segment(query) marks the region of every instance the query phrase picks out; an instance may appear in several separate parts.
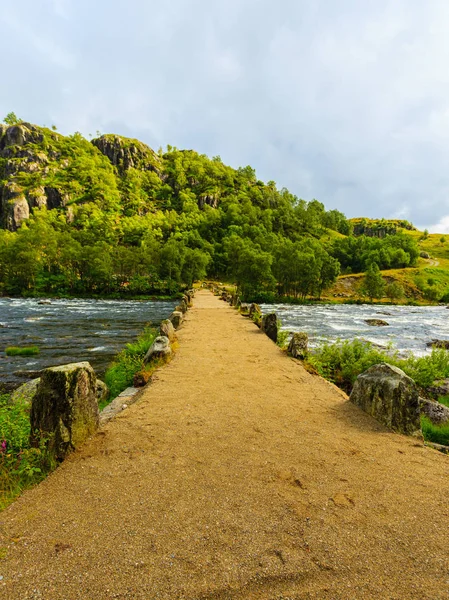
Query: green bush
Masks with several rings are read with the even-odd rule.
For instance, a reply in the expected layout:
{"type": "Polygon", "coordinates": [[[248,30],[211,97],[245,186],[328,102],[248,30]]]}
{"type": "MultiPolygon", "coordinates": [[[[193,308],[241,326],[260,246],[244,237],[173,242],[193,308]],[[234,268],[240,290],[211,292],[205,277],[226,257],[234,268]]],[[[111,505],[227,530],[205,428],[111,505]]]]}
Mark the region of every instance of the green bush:
{"type": "Polygon", "coordinates": [[[31,356],[39,354],[40,350],[37,346],[27,347],[20,347],[13,346],[6,348],[5,352],[7,356],[31,356]]]}
{"type": "Polygon", "coordinates": [[[114,361],[106,372],[104,380],[109,389],[109,400],[112,400],[128,387],[133,385],[133,379],[135,374],[143,368],[143,358],[157,336],[157,331],[147,327],[134,343],[127,344],[124,350],[118,354],[114,361]]]}
{"type": "Polygon", "coordinates": [[[430,354],[423,357],[416,357],[412,355],[405,359],[400,359],[396,351],[388,350],[379,350],[367,341],[353,340],[333,343],[325,343],[310,354],[307,362],[314,367],[319,374],[348,392],[352,389],[356,377],[372,366],[382,362],[387,362],[400,368],[417,383],[420,387],[425,388],[431,385],[437,380],[449,378],[449,351],[434,348],[430,354]]]}
{"type": "Polygon", "coordinates": [[[423,416],[421,418],[421,424],[423,436],[426,441],[430,441],[435,443],[444,445],[449,446],[449,424],[443,425],[438,426],[433,424],[427,417],[423,416]]]}

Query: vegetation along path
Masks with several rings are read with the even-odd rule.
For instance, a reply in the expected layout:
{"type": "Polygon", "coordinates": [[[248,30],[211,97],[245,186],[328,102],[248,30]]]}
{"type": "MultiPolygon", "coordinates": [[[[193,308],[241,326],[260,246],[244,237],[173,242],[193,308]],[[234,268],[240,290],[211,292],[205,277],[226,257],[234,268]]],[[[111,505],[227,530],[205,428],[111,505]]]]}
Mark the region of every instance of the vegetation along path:
{"type": "Polygon", "coordinates": [[[180,350],[175,358],[146,389],[142,400],[120,414],[39,486],[26,493],[1,515],[0,597],[10,599],[41,598],[51,600],[130,598],[135,599],[346,599],[383,598],[447,599],[449,595],[449,462],[447,457],[413,440],[387,431],[349,402],[343,394],[324,381],[307,373],[298,362],[290,359],[250,322],[206,291],[200,291],[180,333],[180,350]]]}

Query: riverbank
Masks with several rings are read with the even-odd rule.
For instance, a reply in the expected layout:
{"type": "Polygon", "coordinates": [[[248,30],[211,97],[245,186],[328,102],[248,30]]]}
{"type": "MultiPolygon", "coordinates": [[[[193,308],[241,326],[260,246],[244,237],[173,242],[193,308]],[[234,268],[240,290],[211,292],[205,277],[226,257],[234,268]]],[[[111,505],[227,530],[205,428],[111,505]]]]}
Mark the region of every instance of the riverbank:
{"type": "Polygon", "coordinates": [[[448,458],[411,439],[389,432],[349,402],[344,394],[323,380],[307,373],[298,362],[289,358],[249,321],[206,291],[200,291],[179,333],[180,348],[175,358],[145,391],[141,400],[111,422],[39,486],[27,493],[2,514],[1,593],[13,600],[36,594],[53,600],[95,598],[189,598],[246,599],[280,597],[338,600],[353,598],[377,598],[433,600],[446,597],[449,562],[446,531],[448,458]]]}

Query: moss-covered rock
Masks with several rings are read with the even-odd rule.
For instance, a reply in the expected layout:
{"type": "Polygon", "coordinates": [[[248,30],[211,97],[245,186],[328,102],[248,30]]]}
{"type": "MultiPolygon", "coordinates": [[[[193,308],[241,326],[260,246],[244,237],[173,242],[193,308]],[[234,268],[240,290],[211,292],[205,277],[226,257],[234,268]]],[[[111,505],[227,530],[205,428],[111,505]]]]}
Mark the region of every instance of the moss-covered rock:
{"type": "Polygon", "coordinates": [[[350,396],[351,401],[377,420],[395,431],[408,435],[417,435],[421,433],[420,414],[420,405],[418,391],[414,381],[400,369],[385,362],[371,367],[357,378],[350,396]]]}
{"type": "Polygon", "coordinates": [[[261,328],[264,333],[273,341],[277,343],[279,325],[277,317],[275,313],[270,313],[262,316],[261,328]]]}
{"type": "Polygon", "coordinates": [[[38,445],[42,439],[47,440],[48,449],[57,460],[63,460],[68,453],[79,446],[91,435],[95,432],[99,424],[99,413],[96,392],[96,375],[88,362],[80,362],[46,369],[42,371],[40,382],[32,402],[30,419],[31,423],[31,441],[32,445],[38,445]]]}

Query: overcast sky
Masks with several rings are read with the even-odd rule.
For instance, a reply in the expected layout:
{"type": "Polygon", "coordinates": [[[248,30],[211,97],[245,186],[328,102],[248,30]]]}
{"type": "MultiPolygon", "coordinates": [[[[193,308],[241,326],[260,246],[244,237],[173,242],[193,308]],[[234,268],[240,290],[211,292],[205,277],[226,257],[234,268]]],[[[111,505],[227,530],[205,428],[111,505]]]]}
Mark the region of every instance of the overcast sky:
{"type": "Polygon", "coordinates": [[[64,134],[80,131],[85,135],[111,132],[139,138],[153,147],[172,145],[222,157],[224,162],[235,167],[251,164],[263,181],[273,180],[303,199],[317,198],[329,208],[338,208],[348,216],[403,217],[430,231],[449,232],[449,4],[448,0],[191,0],[0,0],[0,54],[1,68],[0,119],[10,111],[33,123],[56,126],[64,134]]]}

